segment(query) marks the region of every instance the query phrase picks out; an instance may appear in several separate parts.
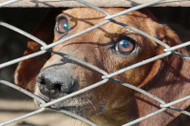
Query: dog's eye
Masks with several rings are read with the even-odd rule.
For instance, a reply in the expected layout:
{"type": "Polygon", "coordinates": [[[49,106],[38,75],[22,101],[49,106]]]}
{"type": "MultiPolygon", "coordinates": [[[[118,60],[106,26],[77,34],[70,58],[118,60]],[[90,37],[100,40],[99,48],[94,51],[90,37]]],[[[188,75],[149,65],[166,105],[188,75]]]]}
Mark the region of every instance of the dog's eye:
{"type": "Polygon", "coordinates": [[[135,41],[132,39],[128,37],[122,37],[122,38],[118,40],[115,46],[116,51],[120,53],[120,54],[124,54],[125,55],[129,54],[133,52],[135,48],[135,41]]]}
{"type": "Polygon", "coordinates": [[[68,32],[69,28],[69,23],[67,18],[65,17],[60,17],[57,22],[56,25],[56,29],[58,33],[62,34],[66,34],[68,32]]]}

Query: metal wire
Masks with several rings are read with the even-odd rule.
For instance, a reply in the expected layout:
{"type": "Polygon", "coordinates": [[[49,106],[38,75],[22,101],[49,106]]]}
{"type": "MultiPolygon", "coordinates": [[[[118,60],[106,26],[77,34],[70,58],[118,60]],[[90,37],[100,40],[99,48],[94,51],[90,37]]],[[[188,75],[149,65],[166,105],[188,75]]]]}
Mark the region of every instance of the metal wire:
{"type": "Polygon", "coordinates": [[[156,56],[148,59],[135,64],[128,67],[124,68],[120,70],[110,74],[106,76],[101,77],[104,79],[104,78],[108,78],[118,75],[127,71],[135,68],[146,64],[151,62],[162,58],[167,56],[171,54],[171,52],[166,52],[168,53],[164,53],[156,56]]]}
{"type": "Polygon", "coordinates": [[[100,12],[108,16],[110,16],[110,14],[102,9],[94,5],[82,0],[74,0],[85,5],[99,11],[100,12]]]}
{"type": "Polygon", "coordinates": [[[165,111],[166,109],[167,108],[163,108],[157,111],[142,117],[132,121],[122,126],[130,126],[138,123],[146,119],[156,115],[160,113],[165,111]]]}
{"type": "MultiPolygon", "coordinates": [[[[11,65],[43,54],[48,51],[55,54],[59,55],[72,61],[96,71],[102,74],[102,80],[96,83],[77,91],[70,94],[47,103],[42,99],[35,95],[11,83],[4,80],[0,80],[0,84],[3,84],[21,92],[36,100],[41,103],[41,108],[35,111],[14,119],[6,122],[0,123],[0,126],[2,126],[33,116],[42,112],[46,110],[46,108],[59,112],[60,112],[78,119],[92,126],[97,126],[94,123],[84,118],[77,115],[64,110],[57,109],[53,108],[50,108],[50,106],[57,103],[76,96],[100,86],[104,84],[109,81],[112,81],[122,85],[135,91],[145,95],[154,100],[160,103],[160,109],[157,111],[144,116],[123,125],[123,126],[127,126],[134,125],[146,119],[156,115],[169,109],[180,112],[181,113],[190,116],[190,112],[171,106],[190,99],[190,96],[184,96],[183,98],[167,103],[158,97],[151,94],[146,91],[132,85],[113,78],[115,76],[127,71],[138,67],[157,60],[163,58],[172,54],[174,54],[185,59],[190,60],[190,57],[184,55],[174,51],[176,50],[190,45],[190,41],[176,46],[171,47],[165,43],[136,28],[120,22],[113,19],[114,18],[130,12],[154,5],[159,3],[165,0],[156,0],[145,4],[139,5],[115,14],[111,15],[107,12],[98,7],[83,0],[71,0],[76,1],[87,6],[96,10],[106,15],[105,21],[99,24],[93,26],[76,34],[67,37],[63,39],[48,45],[43,41],[28,33],[7,23],[0,21],[0,25],[16,32],[33,40],[41,45],[42,45],[41,50],[35,53],[25,56],[0,64],[0,69],[11,65]],[[134,31],[154,41],[165,48],[164,53],[145,60],[127,67],[110,74],[103,70],[93,65],[69,55],[58,52],[50,49],[57,45],[72,39],[76,37],[91,31],[104,25],[110,22],[112,22],[134,31]]],[[[3,3],[0,3],[0,7],[4,7],[4,6],[21,0],[10,0],[3,3]]]]}
{"type": "Polygon", "coordinates": [[[190,99],[190,96],[188,96],[183,98],[182,98],[172,102],[165,104],[161,104],[160,107],[168,107],[173,105],[184,101],[190,99]]]}
{"type": "Polygon", "coordinates": [[[190,45],[190,41],[183,43],[179,45],[171,47],[171,48],[164,49],[165,52],[170,51],[174,51],[181,48],[186,47],[190,45]]]}
{"type": "Polygon", "coordinates": [[[40,109],[35,111],[22,116],[11,120],[0,124],[0,126],[8,125],[9,124],[23,119],[28,118],[35,115],[40,113],[44,111],[45,109],[46,108],[42,108],[40,109]]]}
{"type": "Polygon", "coordinates": [[[91,126],[97,126],[97,125],[90,121],[82,117],[67,111],[58,109],[53,109],[61,113],[63,113],[67,115],[80,120],[90,125],[91,126]]]}
{"type": "Polygon", "coordinates": [[[58,41],[53,43],[41,48],[43,50],[49,49],[57,45],[72,39],[86,33],[91,31],[104,25],[108,23],[109,22],[111,21],[105,21],[97,25],[95,25],[87,29],[75,34],[70,36],[58,41]]]}
{"type": "Polygon", "coordinates": [[[22,61],[25,60],[38,56],[43,54],[47,52],[46,51],[42,51],[44,50],[38,52],[25,56],[12,60],[5,63],[0,64],[0,69],[14,64],[22,61]]]}
{"type": "Polygon", "coordinates": [[[53,101],[51,101],[45,104],[41,104],[40,107],[47,107],[62,101],[68,99],[68,98],[72,98],[73,97],[81,94],[85,92],[95,88],[104,84],[109,80],[107,79],[105,79],[92,85],[85,88],[72,93],[63,97],[57,99],[53,101]]]}
{"type": "Polygon", "coordinates": [[[137,6],[123,11],[115,14],[113,15],[111,15],[104,18],[107,20],[112,19],[119,16],[126,14],[130,12],[144,8],[155,4],[160,2],[164,0],[154,0],[156,1],[151,1],[151,2],[140,5],[137,6]]]}
{"type": "Polygon", "coordinates": [[[0,83],[10,87],[19,91],[25,94],[34,99],[35,99],[41,103],[45,103],[44,100],[35,95],[28,91],[23,89],[20,87],[16,86],[16,85],[4,80],[0,80],[0,83]]]}
{"type": "Polygon", "coordinates": [[[0,25],[14,31],[18,33],[31,39],[43,46],[46,46],[47,44],[41,40],[34,36],[22,30],[11,25],[4,22],[0,21],[0,25]]]}
{"type": "Polygon", "coordinates": [[[20,0],[9,0],[9,1],[1,3],[0,2],[0,7],[7,6],[5,5],[11,4],[18,1],[22,1],[20,0]]]}

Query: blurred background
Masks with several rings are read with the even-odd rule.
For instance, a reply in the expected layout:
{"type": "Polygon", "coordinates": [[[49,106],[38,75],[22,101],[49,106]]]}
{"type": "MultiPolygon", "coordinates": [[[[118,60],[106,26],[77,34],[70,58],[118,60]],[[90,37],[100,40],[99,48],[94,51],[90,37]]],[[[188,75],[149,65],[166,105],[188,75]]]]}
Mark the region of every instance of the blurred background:
{"type": "MultiPolygon", "coordinates": [[[[32,111],[36,110],[37,107],[33,104],[33,100],[25,95],[15,90],[1,84],[0,85],[0,123],[14,118],[25,114],[32,111]]],[[[21,29],[30,33],[32,33],[39,24],[41,20],[42,20],[48,9],[40,8],[36,9],[32,8],[0,8],[0,21],[4,21],[21,29]]],[[[179,36],[183,42],[190,40],[190,18],[189,14],[190,12],[190,8],[179,8],[177,7],[173,8],[149,8],[158,20],[158,21],[171,27],[179,36]]],[[[26,47],[27,41],[28,39],[25,37],[6,28],[0,26],[0,64],[22,56],[23,53],[26,47]]],[[[10,124],[13,126],[51,126],[56,124],[56,126],[63,124],[62,121],[67,118],[61,114],[47,114],[50,112],[46,112],[41,114],[16,123],[10,124]]],[[[13,77],[15,69],[18,64],[15,64],[2,69],[0,69],[0,79],[8,81],[14,83],[14,79],[13,77]]],[[[74,120],[72,123],[74,124],[81,123],[74,120]]]]}

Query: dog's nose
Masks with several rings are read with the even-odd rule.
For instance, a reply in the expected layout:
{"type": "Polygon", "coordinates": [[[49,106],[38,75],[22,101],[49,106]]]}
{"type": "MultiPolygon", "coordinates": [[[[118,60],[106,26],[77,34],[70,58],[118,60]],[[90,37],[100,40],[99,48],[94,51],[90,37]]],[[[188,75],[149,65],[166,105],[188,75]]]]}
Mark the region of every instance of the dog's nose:
{"type": "Polygon", "coordinates": [[[67,72],[59,68],[54,67],[50,67],[46,69],[45,69],[41,72],[40,73],[37,78],[38,85],[41,92],[43,94],[47,96],[52,99],[57,98],[70,93],[73,92],[75,84],[75,82],[71,75],[67,72]]]}

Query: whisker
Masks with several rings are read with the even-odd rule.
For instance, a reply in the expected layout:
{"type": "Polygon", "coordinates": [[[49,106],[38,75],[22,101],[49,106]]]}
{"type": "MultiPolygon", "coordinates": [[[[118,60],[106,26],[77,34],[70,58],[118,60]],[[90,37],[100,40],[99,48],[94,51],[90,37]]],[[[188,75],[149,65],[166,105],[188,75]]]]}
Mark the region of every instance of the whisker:
{"type": "Polygon", "coordinates": [[[92,106],[96,113],[97,113],[96,107],[95,107],[91,101],[87,98],[86,99],[92,106]]]}

